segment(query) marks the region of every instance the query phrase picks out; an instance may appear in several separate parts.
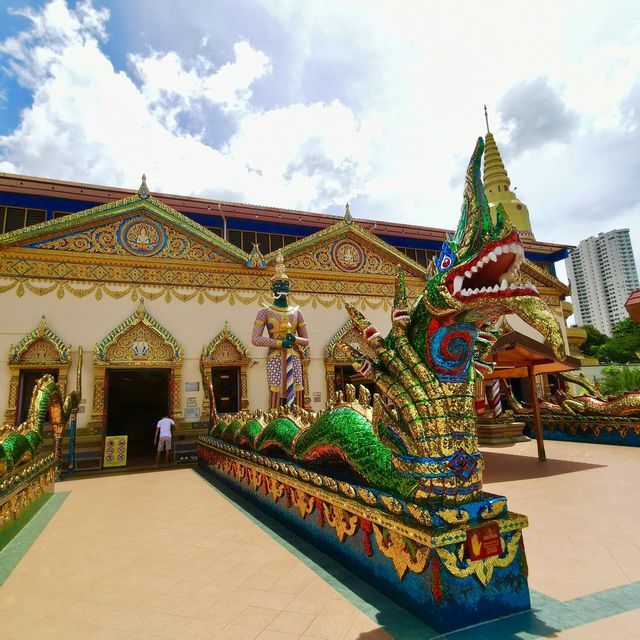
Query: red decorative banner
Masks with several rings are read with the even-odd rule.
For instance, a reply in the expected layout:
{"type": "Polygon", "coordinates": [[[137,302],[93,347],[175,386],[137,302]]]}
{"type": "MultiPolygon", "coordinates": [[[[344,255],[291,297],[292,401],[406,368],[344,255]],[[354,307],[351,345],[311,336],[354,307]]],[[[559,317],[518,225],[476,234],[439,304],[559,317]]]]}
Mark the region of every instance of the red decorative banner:
{"type": "Polygon", "coordinates": [[[480,527],[467,530],[467,538],[466,542],[469,559],[473,561],[501,555],[502,551],[502,545],[499,527],[497,524],[493,523],[480,527]]]}

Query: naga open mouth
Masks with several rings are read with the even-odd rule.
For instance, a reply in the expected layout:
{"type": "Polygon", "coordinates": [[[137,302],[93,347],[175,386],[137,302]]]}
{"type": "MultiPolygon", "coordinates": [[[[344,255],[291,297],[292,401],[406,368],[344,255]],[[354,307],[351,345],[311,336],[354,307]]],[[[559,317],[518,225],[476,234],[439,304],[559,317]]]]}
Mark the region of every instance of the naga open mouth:
{"type": "Polygon", "coordinates": [[[487,245],[472,262],[458,266],[452,270],[447,279],[447,284],[452,295],[458,299],[467,301],[471,298],[480,297],[504,298],[513,296],[532,295],[537,296],[538,292],[534,284],[526,283],[515,283],[520,266],[524,259],[524,250],[518,237],[515,233],[499,241],[487,245]]]}

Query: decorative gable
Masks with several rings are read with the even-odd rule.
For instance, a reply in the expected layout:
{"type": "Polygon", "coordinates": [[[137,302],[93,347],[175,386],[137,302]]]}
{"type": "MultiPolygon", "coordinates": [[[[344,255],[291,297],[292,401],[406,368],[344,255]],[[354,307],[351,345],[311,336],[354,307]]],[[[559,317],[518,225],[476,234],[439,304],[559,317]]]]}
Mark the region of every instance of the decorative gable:
{"type": "Polygon", "coordinates": [[[45,317],[43,315],[38,325],[32,332],[23,337],[17,344],[10,347],[9,354],[9,364],[24,364],[50,366],[54,364],[60,364],[69,365],[71,357],[71,348],[64,343],[47,325],[45,317]]]}
{"type": "MultiPolygon", "coordinates": [[[[395,276],[396,265],[400,264],[408,276],[424,277],[426,269],[353,221],[348,211],[343,221],[291,244],[279,251],[284,255],[288,268],[318,272],[354,274],[395,276]]],[[[273,252],[264,257],[267,264],[273,263],[278,252],[273,252]]]]}
{"type": "Polygon", "coordinates": [[[207,346],[202,348],[201,363],[205,366],[218,366],[226,364],[238,365],[239,364],[248,364],[251,360],[249,348],[229,329],[228,321],[225,320],[223,330],[215,336],[207,346]]]}
{"type": "Polygon", "coordinates": [[[137,363],[144,366],[173,365],[182,364],[183,350],[174,337],[148,313],[144,305],[144,301],[140,301],[138,308],[133,314],[109,333],[100,343],[96,344],[94,352],[94,364],[99,365],[106,365],[110,366],[137,363]]]}
{"type": "Polygon", "coordinates": [[[165,258],[184,261],[246,264],[249,259],[248,254],[146,193],[142,188],[137,195],[22,229],[0,236],[0,248],[13,246],[29,249],[41,249],[92,255],[100,254],[112,256],[165,258]]]}

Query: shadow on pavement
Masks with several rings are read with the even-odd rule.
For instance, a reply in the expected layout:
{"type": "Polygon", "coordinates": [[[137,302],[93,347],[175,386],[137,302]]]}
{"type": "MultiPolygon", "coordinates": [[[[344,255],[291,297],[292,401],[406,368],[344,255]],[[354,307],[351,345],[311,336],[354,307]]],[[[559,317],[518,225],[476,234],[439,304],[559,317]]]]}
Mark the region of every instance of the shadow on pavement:
{"type": "Polygon", "coordinates": [[[539,462],[537,456],[524,456],[483,450],[482,454],[485,460],[485,468],[483,472],[483,481],[488,484],[509,481],[547,477],[605,467],[606,465],[595,464],[565,460],[549,459],[545,462],[539,462]]]}

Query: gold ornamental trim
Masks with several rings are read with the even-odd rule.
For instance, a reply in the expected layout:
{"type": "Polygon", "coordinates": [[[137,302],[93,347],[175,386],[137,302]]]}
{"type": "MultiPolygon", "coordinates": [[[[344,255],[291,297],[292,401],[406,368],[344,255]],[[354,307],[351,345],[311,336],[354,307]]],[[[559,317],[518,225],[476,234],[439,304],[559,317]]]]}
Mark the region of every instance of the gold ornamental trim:
{"type": "Polygon", "coordinates": [[[393,263],[402,265],[411,275],[424,278],[427,269],[399,251],[394,247],[365,229],[352,219],[345,219],[288,245],[283,248],[265,255],[264,259],[267,265],[274,262],[279,252],[289,261],[293,257],[301,254],[311,248],[315,248],[325,242],[342,238],[359,241],[371,248],[379,250],[393,263]]]}
{"type": "Polygon", "coordinates": [[[146,309],[144,305],[144,300],[140,300],[137,310],[133,314],[114,329],[95,346],[94,353],[94,363],[97,365],[114,364],[109,355],[109,350],[119,342],[123,336],[136,326],[147,327],[153,332],[159,335],[164,342],[171,348],[171,356],[160,359],[156,357],[146,357],[142,351],[145,343],[140,344],[140,352],[136,354],[136,343],[132,343],[132,352],[127,356],[120,357],[116,361],[133,361],[138,359],[152,364],[156,364],[162,361],[177,365],[182,363],[183,353],[182,347],[168,330],[163,327],[146,309]]]}
{"type": "MultiPolygon", "coordinates": [[[[0,294],[14,291],[18,297],[22,297],[28,292],[41,296],[55,294],[57,298],[62,299],[68,294],[78,298],[91,297],[97,300],[105,298],[117,299],[128,297],[134,302],[142,298],[151,301],[162,298],[168,303],[174,300],[185,302],[195,300],[201,305],[207,302],[251,305],[258,304],[266,304],[270,301],[263,292],[249,290],[190,288],[179,286],[162,286],[116,283],[112,284],[91,282],[65,281],[61,282],[42,279],[13,278],[9,279],[0,277],[0,294]]],[[[378,295],[362,295],[358,292],[342,294],[322,293],[297,293],[291,295],[292,302],[301,307],[343,309],[345,301],[364,311],[368,309],[382,309],[389,312],[392,305],[392,296],[387,297],[386,290],[378,295]]]]}
{"type": "MultiPolygon", "coordinates": [[[[385,512],[378,508],[360,503],[327,490],[325,486],[320,487],[312,482],[309,472],[303,474],[309,476],[309,482],[289,474],[289,466],[278,462],[272,461],[256,453],[242,450],[225,443],[216,444],[199,438],[198,445],[217,452],[235,462],[245,465],[250,471],[251,477],[255,478],[255,473],[261,473],[293,487],[298,493],[308,497],[304,500],[305,510],[311,508],[309,499],[318,498],[340,508],[344,511],[368,520],[375,524],[392,530],[401,535],[413,540],[419,544],[431,548],[437,548],[458,543],[466,543],[466,531],[479,525],[460,524],[441,531],[435,528],[417,528],[407,524],[405,519],[385,512]],[[263,460],[269,464],[262,464],[263,460]]],[[[528,526],[527,516],[511,512],[503,517],[495,520],[500,530],[501,534],[519,530],[528,526]]],[[[323,481],[325,476],[319,476],[323,481]]],[[[296,473],[304,470],[298,469],[296,473]]]]}
{"type": "MultiPolygon", "coordinates": [[[[41,363],[48,365],[55,364],[69,364],[71,359],[71,347],[65,344],[59,336],[48,327],[45,316],[43,314],[37,327],[32,331],[26,335],[15,345],[11,345],[9,351],[9,364],[19,364],[23,363],[25,354],[34,343],[40,340],[50,343],[53,349],[52,355],[55,354],[55,358],[49,357],[41,363]]],[[[39,362],[29,360],[28,364],[39,364],[39,362]]]]}
{"type": "Polygon", "coordinates": [[[88,209],[0,235],[0,247],[29,244],[67,233],[74,233],[97,226],[102,223],[109,222],[135,212],[143,211],[153,215],[163,222],[167,222],[190,234],[209,245],[245,264],[249,259],[249,254],[233,245],[151,195],[142,198],[139,193],[126,198],[104,204],[88,209]]]}

